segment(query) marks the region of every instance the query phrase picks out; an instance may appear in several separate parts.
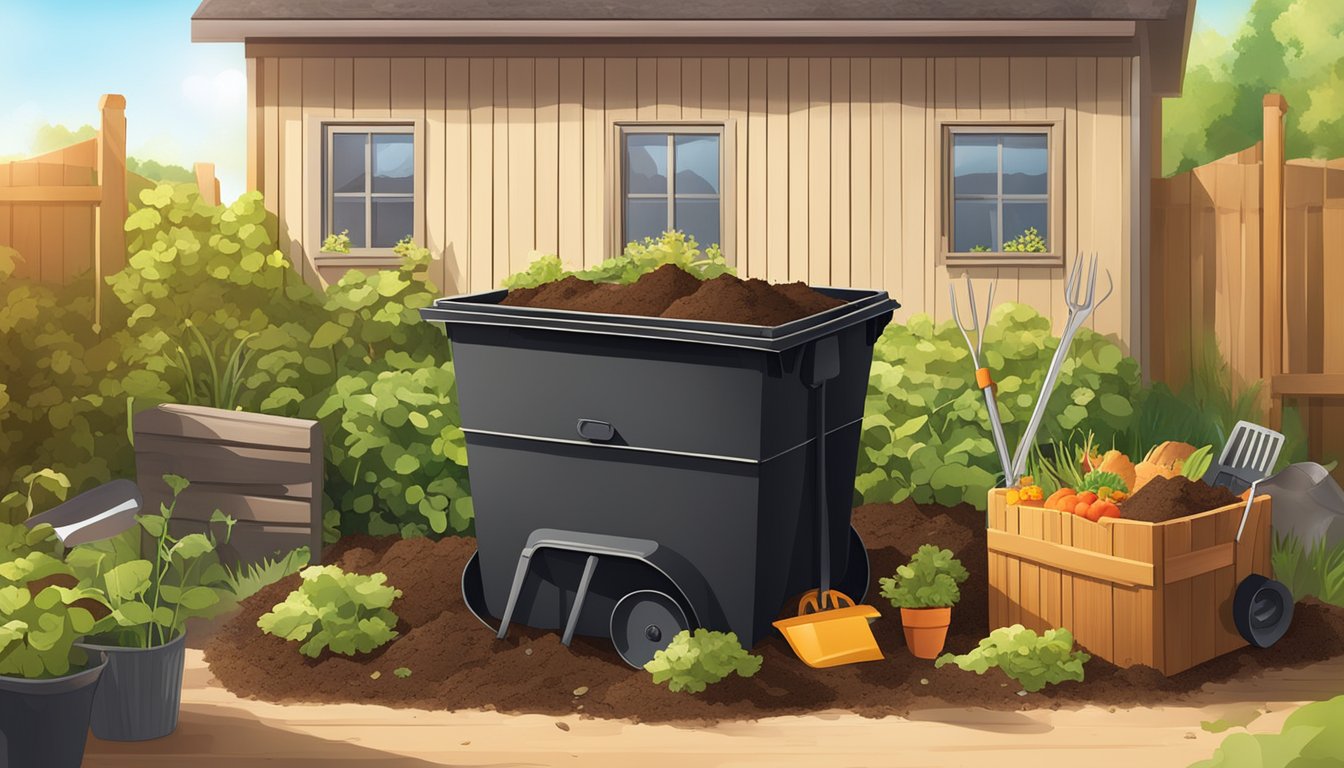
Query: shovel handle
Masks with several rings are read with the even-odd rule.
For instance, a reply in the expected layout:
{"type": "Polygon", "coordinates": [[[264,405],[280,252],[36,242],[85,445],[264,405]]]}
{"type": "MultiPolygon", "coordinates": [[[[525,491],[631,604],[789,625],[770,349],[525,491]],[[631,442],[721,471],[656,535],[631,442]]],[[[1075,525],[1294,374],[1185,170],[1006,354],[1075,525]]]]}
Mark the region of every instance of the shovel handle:
{"type": "MultiPolygon", "coordinates": [[[[804,615],[821,611],[818,590],[810,590],[801,597],[798,609],[798,615],[804,615]]],[[[826,594],[830,607],[851,607],[856,604],[849,596],[836,590],[827,590],[826,594]]]]}

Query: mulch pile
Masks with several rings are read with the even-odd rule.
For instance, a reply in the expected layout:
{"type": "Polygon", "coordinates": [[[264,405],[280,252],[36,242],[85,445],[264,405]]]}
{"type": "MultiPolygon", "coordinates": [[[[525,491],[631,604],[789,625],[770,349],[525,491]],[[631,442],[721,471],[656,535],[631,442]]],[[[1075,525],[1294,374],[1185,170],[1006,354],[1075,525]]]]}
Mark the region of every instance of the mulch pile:
{"type": "Polygon", "coordinates": [[[758,279],[742,280],[729,274],[703,281],[674,265],[665,265],[626,285],[593,283],[571,276],[530,289],[512,289],[500,303],[506,305],[733,323],[775,327],[844,304],[801,283],[774,285],[758,279]]]}
{"type": "Polygon", "coordinates": [[[1201,481],[1194,481],[1178,476],[1173,478],[1157,477],[1151,480],[1120,505],[1122,516],[1127,519],[1156,523],[1164,522],[1212,510],[1243,501],[1226,487],[1210,486],[1201,481]]]}
{"type": "Polygon", "coordinates": [[[473,539],[406,540],[351,537],[327,551],[327,561],[363,573],[381,571],[405,594],[392,606],[401,618],[399,638],[375,652],[358,658],[327,655],[313,661],[299,654],[298,645],[259,632],[256,619],[298,585],[297,575],[269,587],[250,599],[206,643],[206,658],[216,679],[239,695],[275,701],[360,702],[443,710],[475,708],[521,713],[572,714],[643,721],[708,723],[839,708],[874,717],[947,706],[1007,709],[1057,708],[1063,705],[1155,705],[1179,699],[1208,683],[1252,676],[1266,669],[1300,666],[1344,654],[1344,610],[1312,602],[1300,604],[1287,637],[1271,649],[1236,651],[1169,679],[1149,668],[1120,669],[1097,658],[1087,664],[1085,683],[1065,683],[1025,697],[1003,673],[993,669],[983,676],[914,659],[905,649],[898,612],[877,595],[877,577],[890,574],[926,541],[952,549],[971,572],[955,611],[947,650],[967,652],[987,633],[987,587],[984,513],[966,506],[950,508],[902,503],[857,508],[854,521],[869,548],[873,575],[868,601],[884,613],[873,628],[886,660],[825,670],[810,669],[793,657],[782,638],[767,639],[754,650],[765,658],[762,670],[750,680],[732,677],[696,696],[653,685],[646,673],[629,669],[604,640],[577,637],[569,650],[560,645],[559,635],[515,625],[501,642],[469,613],[460,596],[460,571],[474,549],[473,539]],[[391,672],[402,666],[412,669],[410,678],[396,678],[391,672]]]}

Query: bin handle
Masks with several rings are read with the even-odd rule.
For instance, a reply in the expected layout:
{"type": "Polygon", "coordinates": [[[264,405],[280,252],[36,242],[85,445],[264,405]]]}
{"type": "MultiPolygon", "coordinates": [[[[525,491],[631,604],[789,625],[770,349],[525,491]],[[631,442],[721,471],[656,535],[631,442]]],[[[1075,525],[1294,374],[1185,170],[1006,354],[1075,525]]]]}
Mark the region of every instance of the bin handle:
{"type": "Polygon", "coordinates": [[[610,441],[615,435],[616,431],[613,425],[608,422],[590,419],[581,418],[577,420],[576,429],[579,435],[586,440],[600,442],[610,441]]]}

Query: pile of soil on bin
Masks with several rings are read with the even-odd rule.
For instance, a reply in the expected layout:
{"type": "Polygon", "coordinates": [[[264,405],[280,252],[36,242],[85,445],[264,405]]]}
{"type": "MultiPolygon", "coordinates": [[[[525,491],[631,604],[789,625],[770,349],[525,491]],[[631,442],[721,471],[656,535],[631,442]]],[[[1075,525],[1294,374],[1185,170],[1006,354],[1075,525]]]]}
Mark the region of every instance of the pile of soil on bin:
{"type": "Polygon", "coordinates": [[[1201,481],[1193,481],[1181,476],[1167,478],[1159,476],[1151,480],[1120,505],[1123,518],[1155,523],[1159,523],[1190,516],[1243,501],[1226,487],[1211,486],[1201,481]]]}
{"type": "Polygon", "coordinates": [[[753,650],[764,657],[763,668],[752,678],[731,677],[699,694],[673,693],[652,683],[648,673],[627,667],[606,640],[578,637],[567,650],[557,634],[515,625],[503,642],[470,614],[460,597],[460,572],[475,547],[472,539],[449,538],[441,540],[352,537],[327,550],[324,561],[361,573],[383,572],[403,594],[392,607],[400,616],[399,637],[377,651],[354,658],[325,654],[314,661],[299,654],[298,644],[260,633],[256,619],[298,586],[294,575],[259,592],[205,642],[206,657],[215,678],[237,695],[281,702],[353,702],[441,710],[468,709],[700,724],[839,709],[876,717],[951,706],[1015,710],[1094,705],[1149,706],[1186,699],[1207,683],[1244,678],[1273,668],[1298,667],[1344,654],[1344,610],[1313,602],[1298,604],[1291,631],[1271,649],[1236,651],[1168,679],[1151,668],[1120,669],[1096,657],[1085,666],[1085,683],[1068,682],[1028,695],[996,669],[981,676],[913,658],[905,648],[898,611],[878,595],[877,578],[893,573],[924,542],[951,548],[971,572],[954,613],[946,650],[966,653],[987,633],[988,592],[984,512],[965,506],[950,508],[905,503],[856,509],[854,523],[869,548],[873,574],[867,601],[884,614],[872,627],[886,658],[881,661],[820,670],[809,668],[793,656],[782,637],[767,638],[753,650]],[[405,680],[391,674],[403,665],[413,671],[405,680]]]}
{"type": "Polygon", "coordinates": [[[845,303],[814,290],[801,282],[776,285],[757,279],[743,280],[729,274],[702,281],[675,265],[664,265],[628,285],[592,283],[573,276],[533,288],[511,290],[500,303],[506,305],[745,324],[765,326],[776,326],[840,306],[845,303]]]}

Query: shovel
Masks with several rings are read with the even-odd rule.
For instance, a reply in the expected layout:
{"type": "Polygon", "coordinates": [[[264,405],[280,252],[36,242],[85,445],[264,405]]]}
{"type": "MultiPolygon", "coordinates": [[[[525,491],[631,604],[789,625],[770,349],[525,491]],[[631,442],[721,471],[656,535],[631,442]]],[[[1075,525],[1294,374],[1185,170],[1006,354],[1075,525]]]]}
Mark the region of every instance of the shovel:
{"type": "Polygon", "coordinates": [[[125,479],[118,479],[94,488],[27,520],[26,525],[31,528],[43,523],[50,524],[63,545],[67,547],[110,538],[136,525],[135,517],[143,503],[136,483],[125,479]]]}
{"type": "Polygon", "coordinates": [[[838,344],[833,336],[820,341],[813,347],[807,384],[813,389],[815,404],[815,477],[820,570],[818,589],[807,592],[800,598],[797,616],[776,621],[772,624],[783,634],[795,654],[806,664],[815,668],[824,668],[859,662],[881,660],[883,656],[870,627],[870,622],[881,615],[876,609],[867,605],[858,605],[847,595],[831,588],[830,522],[826,497],[825,422],[825,382],[839,373],[838,344]]]}

